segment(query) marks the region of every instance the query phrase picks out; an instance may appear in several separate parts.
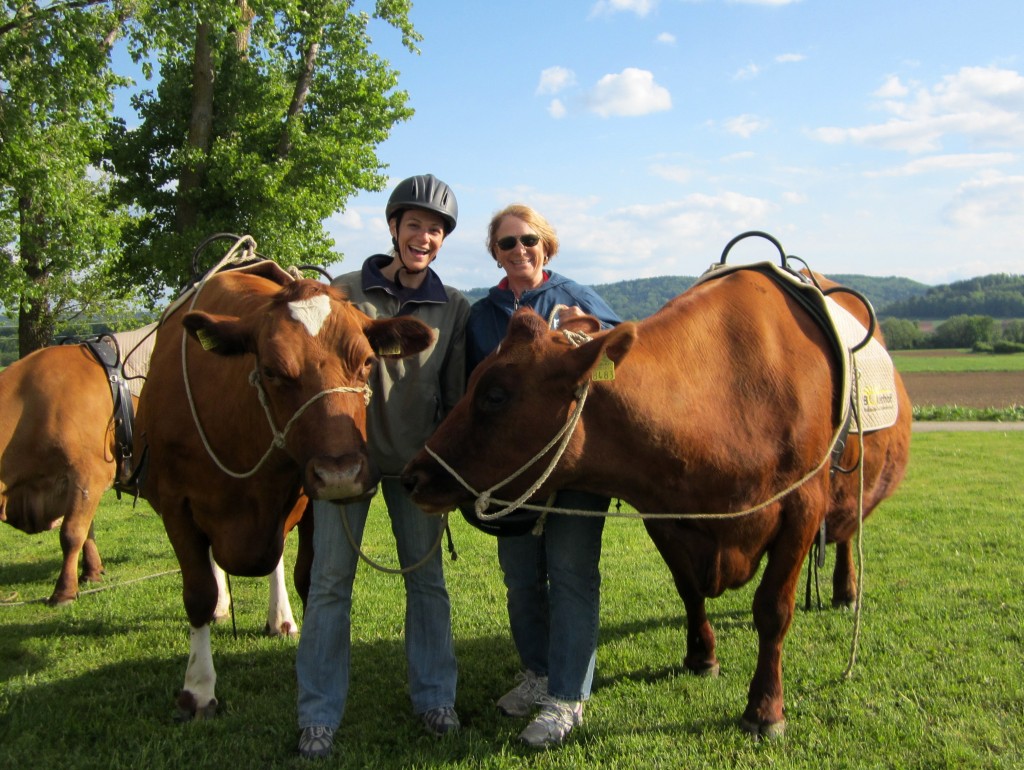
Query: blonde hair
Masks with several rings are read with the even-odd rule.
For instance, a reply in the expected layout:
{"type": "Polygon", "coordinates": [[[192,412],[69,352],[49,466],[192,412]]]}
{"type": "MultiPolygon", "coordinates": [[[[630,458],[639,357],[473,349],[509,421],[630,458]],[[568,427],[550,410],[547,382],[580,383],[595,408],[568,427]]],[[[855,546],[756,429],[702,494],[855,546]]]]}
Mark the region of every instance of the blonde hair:
{"type": "Polygon", "coordinates": [[[543,216],[530,207],[523,204],[512,204],[494,214],[489,224],[485,244],[488,251],[497,263],[497,232],[504,218],[511,216],[522,220],[539,236],[545,245],[546,257],[545,263],[556,255],[559,245],[559,241],[555,230],[543,216]]]}

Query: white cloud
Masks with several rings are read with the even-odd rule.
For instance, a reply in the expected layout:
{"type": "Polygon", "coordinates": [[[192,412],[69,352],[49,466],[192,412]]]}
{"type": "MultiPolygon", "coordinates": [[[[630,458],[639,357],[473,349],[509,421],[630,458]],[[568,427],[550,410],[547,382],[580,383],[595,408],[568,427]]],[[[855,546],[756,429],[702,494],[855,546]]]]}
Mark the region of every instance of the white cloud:
{"type": "Polygon", "coordinates": [[[898,76],[894,75],[890,75],[879,89],[875,91],[873,95],[879,98],[886,99],[897,99],[905,97],[909,94],[910,90],[907,86],[903,84],[898,76]]]}
{"type": "Polygon", "coordinates": [[[1015,71],[991,67],[965,67],[955,74],[946,76],[932,88],[923,87],[912,91],[891,75],[875,95],[885,99],[881,107],[893,115],[887,122],[851,128],[825,127],[812,131],[812,136],[823,142],[835,144],[850,143],[912,153],[941,151],[944,139],[960,137],[978,146],[989,147],[1024,147],[1024,76],[1015,71]]]}
{"type": "Polygon", "coordinates": [[[563,119],[567,113],[566,107],[564,105],[559,99],[552,99],[548,107],[548,112],[551,117],[555,119],[563,119]]]}
{"type": "Polygon", "coordinates": [[[657,0],[598,0],[591,9],[590,17],[612,15],[619,12],[631,12],[641,17],[645,17],[657,4],[657,0]]]}
{"type": "Polygon", "coordinates": [[[749,63],[749,64],[737,71],[732,78],[735,80],[747,80],[757,77],[760,72],[760,67],[754,63],[749,63]]]}
{"type": "Polygon", "coordinates": [[[541,73],[536,93],[542,95],[550,95],[558,93],[566,88],[576,84],[576,77],[574,72],[570,69],[559,66],[555,66],[544,69],[541,73]]]}
{"type": "Polygon", "coordinates": [[[797,192],[790,191],[783,193],[782,197],[785,202],[790,204],[799,205],[807,203],[808,199],[807,195],[797,192]]]}
{"type": "Polygon", "coordinates": [[[962,153],[954,154],[938,155],[917,159],[898,167],[881,171],[870,172],[865,175],[871,177],[893,177],[910,176],[925,173],[953,170],[972,169],[1012,163],[1017,161],[1018,156],[1012,153],[962,153]]]}
{"type": "Polygon", "coordinates": [[[660,178],[679,183],[684,183],[689,181],[692,176],[692,172],[689,168],[677,165],[657,164],[651,164],[648,168],[651,174],[660,178]]]}
{"type": "Polygon", "coordinates": [[[673,33],[663,32],[656,36],[656,42],[663,44],[672,45],[676,44],[676,37],[673,33]]]}
{"type": "Polygon", "coordinates": [[[775,61],[778,63],[797,63],[805,60],[806,56],[802,54],[792,53],[785,54],[782,54],[775,57],[775,61]]]}
{"type": "Polygon", "coordinates": [[[944,218],[952,224],[973,229],[984,229],[994,227],[1005,227],[1009,224],[1015,225],[1024,219],[1024,175],[1009,176],[990,171],[961,185],[944,212],[944,218]]]}
{"type": "Polygon", "coordinates": [[[638,116],[671,109],[671,96],[668,90],[655,82],[652,72],[635,68],[626,68],[621,73],[604,75],[588,95],[588,102],[591,110],[602,117],[619,116],[638,116]]]}
{"type": "Polygon", "coordinates": [[[744,114],[729,119],[725,123],[725,127],[728,132],[739,136],[743,138],[748,138],[756,132],[763,130],[769,125],[768,121],[762,119],[756,116],[748,114],[744,114]]]}

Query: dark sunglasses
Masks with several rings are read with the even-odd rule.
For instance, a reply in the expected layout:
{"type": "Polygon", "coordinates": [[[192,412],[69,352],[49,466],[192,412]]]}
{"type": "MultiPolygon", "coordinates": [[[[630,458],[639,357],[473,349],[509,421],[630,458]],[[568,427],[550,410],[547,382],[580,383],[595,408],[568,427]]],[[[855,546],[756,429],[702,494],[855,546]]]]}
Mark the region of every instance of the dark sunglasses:
{"type": "Polygon", "coordinates": [[[541,240],[540,236],[533,234],[525,234],[518,237],[514,236],[507,236],[498,240],[496,243],[499,249],[505,251],[513,249],[518,241],[525,247],[529,248],[537,245],[541,240]]]}

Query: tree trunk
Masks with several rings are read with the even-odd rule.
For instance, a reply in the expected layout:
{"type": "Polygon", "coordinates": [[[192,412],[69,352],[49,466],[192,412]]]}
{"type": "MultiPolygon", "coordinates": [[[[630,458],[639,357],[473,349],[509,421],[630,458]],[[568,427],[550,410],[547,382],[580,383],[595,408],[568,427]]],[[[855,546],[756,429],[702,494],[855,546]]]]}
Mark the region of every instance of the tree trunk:
{"type": "Polygon", "coordinates": [[[238,0],[242,24],[236,30],[236,49],[243,61],[248,59],[248,50],[251,33],[251,23],[256,13],[249,6],[247,0],[238,0]]]}
{"type": "Polygon", "coordinates": [[[308,47],[304,56],[303,67],[294,89],[292,98],[286,118],[283,124],[278,146],[277,153],[279,158],[286,158],[290,152],[292,144],[289,130],[294,118],[301,113],[309,92],[319,50],[320,44],[315,40],[308,47]]]}
{"type": "Polygon", "coordinates": [[[34,351],[50,344],[55,333],[55,320],[44,288],[49,277],[45,262],[45,244],[40,235],[40,223],[31,221],[38,216],[33,212],[31,195],[19,196],[19,211],[20,231],[19,235],[20,261],[23,271],[31,283],[42,288],[35,298],[27,297],[23,291],[19,301],[18,324],[19,357],[23,357],[34,351]]]}
{"type": "Polygon", "coordinates": [[[203,184],[206,164],[204,159],[209,150],[213,119],[214,69],[209,24],[201,22],[197,28],[193,70],[192,105],[187,146],[191,158],[183,167],[179,181],[177,210],[176,214],[178,233],[185,234],[197,223],[197,207],[194,194],[203,184]]]}

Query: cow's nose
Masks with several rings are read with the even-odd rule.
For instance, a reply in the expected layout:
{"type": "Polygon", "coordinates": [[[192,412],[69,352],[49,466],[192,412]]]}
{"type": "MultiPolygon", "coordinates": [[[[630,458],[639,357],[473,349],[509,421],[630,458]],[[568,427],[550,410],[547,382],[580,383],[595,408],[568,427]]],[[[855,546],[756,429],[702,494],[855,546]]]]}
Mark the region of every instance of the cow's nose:
{"type": "Polygon", "coordinates": [[[423,475],[421,471],[417,470],[410,470],[406,469],[402,474],[400,478],[400,482],[407,493],[412,497],[415,493],[423,479],[423,475]]]}

